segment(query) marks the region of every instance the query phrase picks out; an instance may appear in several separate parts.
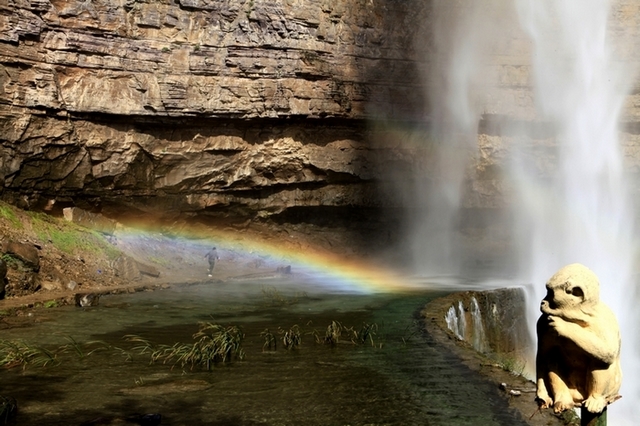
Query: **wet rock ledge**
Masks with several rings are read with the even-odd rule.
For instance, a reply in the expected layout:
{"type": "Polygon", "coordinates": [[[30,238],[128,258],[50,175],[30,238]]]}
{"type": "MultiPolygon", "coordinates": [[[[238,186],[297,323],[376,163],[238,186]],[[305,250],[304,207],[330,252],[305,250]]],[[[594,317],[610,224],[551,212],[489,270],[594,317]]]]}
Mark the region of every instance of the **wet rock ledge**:
{"type": "Polygon", "coordinates": [[[424,319],[426,330],[438,343],[458,356],[463,364],[478,372],[502,390],[511,407],[518,410],[527,424],[536,426],[549,425],[572,425],[573,417],[556,415],[550,410],[538,410],[535,400],[535,383],[524,376],[525,372],[533,369],[533,365],[529,366],[531,355],[535,353],[535,347],[528,330],[524,314],[526,307],[524,290],[520,288],[507,288],[487,291],[469,291],[452,293],[427,304],[420,314],[424,319]]]}

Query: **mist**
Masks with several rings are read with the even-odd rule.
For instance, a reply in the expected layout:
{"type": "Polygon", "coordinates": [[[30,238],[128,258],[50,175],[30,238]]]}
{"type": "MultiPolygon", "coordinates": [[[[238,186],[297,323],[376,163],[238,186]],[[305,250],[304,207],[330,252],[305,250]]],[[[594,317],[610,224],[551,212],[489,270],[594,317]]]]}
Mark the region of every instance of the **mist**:
{"type": "Polygon", "coordinates": [[[430,66],[425,78],[430,106],[430,131],[415,179],[415,206],[411,211],[410,238],[416,274],[427,276],[448,274],[472,279],[480,274],[490,288],[498,278],[526,288],[529,301],[526,319],[533,335],[546,282],[561,266],[578,261],[593,270],[601,281],[601,298],[615,311],[622,329],[623,398],[608,411],[614,424],[629,424],[640,416],[640,389],[636,381],[640,361],[638,337],[632,332],[640,323],[634,308],[639,296],[636,289],[637,251],[636,209],[630,191],[633,184],[625,168],[623,147],[620,142],[620,125],[625,113],[625,102],[636,78],[636,70],[622,54],[630,40],[619,21],[614,33],[610,23],[625,16],[611,13],[618,5],[600,0],[554,2],[527,0],[512,2],[486,0],[459,2],[437,1],[433,2],[430,66]],[[471,233],[470,217],[476,222],[471,233]]]}

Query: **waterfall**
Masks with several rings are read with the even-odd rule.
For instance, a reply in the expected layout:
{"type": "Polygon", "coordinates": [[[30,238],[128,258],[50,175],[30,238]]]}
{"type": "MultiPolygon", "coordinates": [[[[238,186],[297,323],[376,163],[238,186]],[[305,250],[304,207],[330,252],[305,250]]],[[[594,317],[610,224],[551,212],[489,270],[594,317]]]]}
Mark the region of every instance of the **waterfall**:
{"type": "MultiPolygon", "coordinates": [[[[521,277],[532,283],[536,300],[541,300],[546,292],[542,284],[557,270],[568,263],[581,262],[597,273],[601,283],[601,297],[616,313],[622,327],[623,350],[622,357],[624,379],[621,394],[627,399],[612,407],[610,416],[616,424],[637,419],[640,415],[635,403],[640,397],[636,378],[639,359],[633,353],[637,344],[633,324],[638,324],[630,305],[635,289],[632,273],[636,257],[634,215],[618,136],[620,116],[633,78],[615,58],[607,26],[610,15],[610,3],[602,0],[567,0],[560,2],[521,0],[516,3],[520,22],[533,43],[533,81],[537,111],[540,119],[549,122],[557,131],[555,151],[557,163],[550,179],[544,179],[531,166],[525,150],[526,138],[514,149],[510,171],[516,186],[517,201],[514,205],[517,227],[521,277]]],[[[533,325],[538,312],[533,312],[528,321],[533,325]]]]}
{"type": "Polygon", "coordinates": [[[623,398],[611,407],[608,417],[617,425],[633,424],[640,415],[640,381],[640,342],[634,331],[640,324],[636,305],[639,297],[633,275],[637,250],[634,206],[629,195],[631,185],[625,173],[619,137],[619,127],[627,97],[635,78],[626,58],[620,56],[624,23],[613,32],[607,27],[611,20],[611,4],[605,0],[518,0],[514,3],[491,0],[454,2],[435,0],[433,4],[434,52],[429,78],[433,131],[429,143],[439,149],[425,162],[429,175],[423,174],[416,179],[421,182],[413,243],[419,273],[428,274],[460,271],[461,250],[455,220],[465,200],[464,184],[475,161],[472,146],[478,151],[478,123],[483,114],[503,115],[514,119],[502,126],[501,166],[502,194],[512,213],[499,225],[510,241],[510,261],[516,266],[511,270],[494,270],[495,275],[510,273],[515,283],[528,285],[529,307],[527,320],[533,334],[539,303],[545,293],[544,283],[562,266],[576,262],[583,263],[597,274],[601,283],[601,297],[617,315],[622,331],[623,398]],[[519,64],[526,68],[525,89],[505,87],[490,64],[498,58],[512,56],[517,62],[516,49],[519,55],[529,57],[519,64]]]}
{"type": "Polygon", "coordinates": [[[447,312],[445,318],[448,328],[461,340],[465,340],[467,332],[466,318],[464,312],[464,308],[460,300],[457,305],[457,311],[455,306],[451,306],[447,312]]]}
{"type": "Polygon", "coordinates": [[[471,305],[470,309],[472,322],[472,337],[473,339],[472,344],[474,349],[480,352],[486,352],[487,348],[487,341],[483,324],[482,319],[481,312],[477,301],[475,297],[471,297],[471,305]]]}

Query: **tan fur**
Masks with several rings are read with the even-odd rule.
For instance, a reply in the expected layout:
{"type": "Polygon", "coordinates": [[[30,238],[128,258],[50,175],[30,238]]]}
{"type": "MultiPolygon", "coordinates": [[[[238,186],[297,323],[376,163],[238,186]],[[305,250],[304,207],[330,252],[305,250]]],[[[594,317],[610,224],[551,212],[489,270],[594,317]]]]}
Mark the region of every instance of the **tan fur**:
{"type": "Polygon", "coordinates": [[[546,284],[547,294],[540,304],[542,314],[537,323],[538,347],[536,363],[537,389],[537,398],[542,408],[553,407],[555,412],[559,412],[583,405],[592,413],[602,412],[607,405],[620,397],[618,393],[621,383],[622,375],[620,367],[620,335],[618,323],[613,313],[604,303],[600,302],[598,278],[592,271],[580,264],[571,264],[560,269],[546,284]]]}

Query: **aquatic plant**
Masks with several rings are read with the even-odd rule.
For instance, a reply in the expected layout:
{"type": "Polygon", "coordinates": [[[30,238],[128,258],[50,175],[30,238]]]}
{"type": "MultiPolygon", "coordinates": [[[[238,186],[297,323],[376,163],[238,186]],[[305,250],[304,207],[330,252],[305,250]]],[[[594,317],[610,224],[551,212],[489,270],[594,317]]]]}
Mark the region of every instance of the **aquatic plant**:
{"type": "Polygon", "coordinates": [[[20,366],[24,369],[29,364],[40,366],[46,366],[56,361],[56,354],[40,346],[32,345],[22,340],[0,340],[0,365],[9,368],[20,366]]]}
{"type": "Polygon", "coordinates": [[[118,350],[121,348],[117,348],[103,341],[98,340],[81,343],[77,342],[72,336],[63,336],[68,342],[66,345],[60,346],[56,353],[57,354],[63,354],[68,352],[72,352],[80,358],[84,358],[100,350],[118,350]]]}
{"type": "Polygon", "coordinates": [[[404,346],[406,346],[408,343],[410,339],[419,334],[421,325],[420,325],[419,321],[414,320],[412,324],[408,325],[405,329],[402,337],[401,338],[404,346]]]}
{"type": "Polygon", "coordinates": [[[17,413],[17,403],[14,397],[8,397],[0,396],[0,424],[5,425],[11,424],[17,413]]]}
{"type": "Polygon", "coordinates": [[[86,356],[85,352],[82,347],[73,337],[69,336],[65,336],[65,338],[69,343],[66,345],[60,347],[60,352],[63,353],[70,351],[73,351],[79,358],[83,358],[86,356]]]}
{"type": "Polygon", "coordinates": [[[282,339],[284,347],[288,350],[296,349],[300,345],[301,341],[301,332],[298,325],[293,325],[290,329],[286,331],[282,329],[279,329],[279,333],[282,334],[282,339]]]}
{"type": "Polygon", "coordinates": [[[160,362],[164,364],[169,363],[183,367],[190,365],[192,370],[196,365],[210,370],[213,364],[229,362],[234,358],[243,360],[245,353],[241,346],[244,335],[238,326],[224,326],[208,323],[200,323],[200,330],[192,336],[197,341],[191,344],[187,343],[176,343],[172,345],[154,345],[149,341],[137,335],[126,335],[125,340],[139,344],[132,349],[142,354],[150,353],[151,363],[160,362]]]}
{"type": "Polygon", "coordinates": [[[334,320],[327,328],[323,337],[320,337],[319,333],[315,333],[316,341],[320,343],[330,344],[328,345],[334,346],[338,344],[342,335],[344,328],[340,322],[334,320]]]}
{"type": "Polygon", "coordinates": [[[263,351],[268,350],[277,350],[277,340],[275,335],[268,330],[268,328],[259,334],[264,338],[263,351]]]}
{"type": "Polygon", "coordinates": [[[20,366],[24,369],[29,365],[33,365],[43,367],[53,364],[59,365],[64,355],[70,353],[81,359],[91,355],[95,352],[101,350],[122,350],[102,341],[89,341],[84,343],[80,343],[70,336],[64,336],[66,344],[49,349],[38,345],[34,345],[23,340],[0,340],[0,365],[9,368],[20,366]]]}
{"type": "MultiPolygon", "coordinates": [[[[378,326],[375,322],[371,324],[364,322],[361,328],[357,329],[354,327],[347,327],[338,321],[333,320],[327,327],[323,335],[316,330],[312,332],[317,343],[327,344],[334,346],[338,344],[343,337],[354,344],[363,344],[370,342],[372,346],[376,346],[373,336],[378,332],[378,326]]],[[[382,344],[378,345],[381,349],[382,344]]]]}
{"type": "Polygon", "coordinates": [[[355,331],[352,327],[351,329],[353,336],[352,340],[354,343],[363,344],[367,343],[367,341],[370,341],[371,345],[375,346],[373,337],[376,333],[378,329],[377,324],[373,323],[371,324],[364,322],[360,330],[361,331],[355,331]]]}

